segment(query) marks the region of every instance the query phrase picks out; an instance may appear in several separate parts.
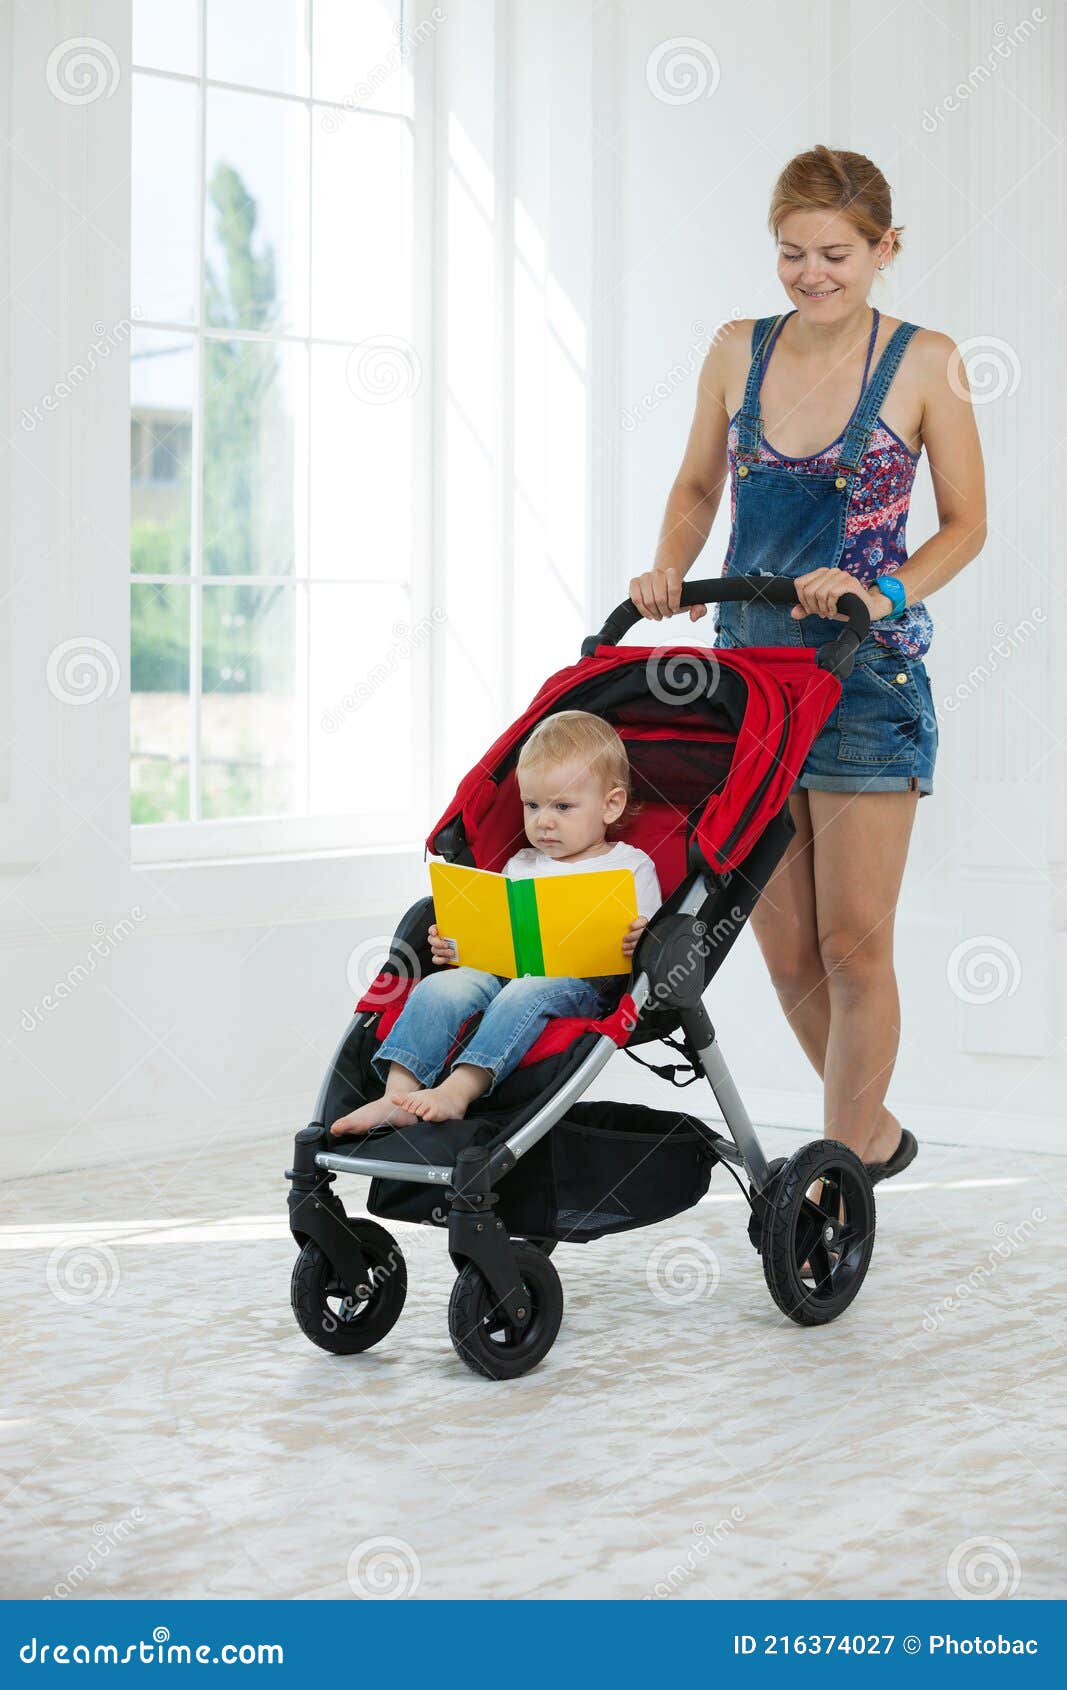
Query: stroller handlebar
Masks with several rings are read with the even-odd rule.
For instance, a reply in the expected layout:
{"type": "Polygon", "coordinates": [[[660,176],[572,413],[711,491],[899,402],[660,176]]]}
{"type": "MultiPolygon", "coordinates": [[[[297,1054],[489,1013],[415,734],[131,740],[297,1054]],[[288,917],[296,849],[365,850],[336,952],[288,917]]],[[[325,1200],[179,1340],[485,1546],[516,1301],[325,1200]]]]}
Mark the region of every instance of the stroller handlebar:
{"type": "MultiPolygon", "coordinates": [[[[688,609],[692,604],[756,599],[783,606],[793,606],[799,603],[795,582],[789,577],[720,576],[713,578],[683,582],[679,609],[688,609]]],[[[844,593],[838,601],[838,608],[849,617],[839,636],[826,642],[817,652],[817,664],[843,678],[850,674],[856,649],[867,634],[870,626],[870,614],[865,602],[858,594],[844,593]]],[[[582,656],[592,656],[598,645],[615,645],[643,616],[631,599],[626,599],[609,615],[598,635],[587,636],[582,645],[582,656]]]]}

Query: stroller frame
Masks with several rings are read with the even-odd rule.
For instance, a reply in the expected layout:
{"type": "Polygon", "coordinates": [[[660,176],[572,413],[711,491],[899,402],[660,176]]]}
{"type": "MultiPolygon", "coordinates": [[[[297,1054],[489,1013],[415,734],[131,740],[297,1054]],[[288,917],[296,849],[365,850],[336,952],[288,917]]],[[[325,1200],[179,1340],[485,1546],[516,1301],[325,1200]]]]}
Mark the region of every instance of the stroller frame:
{"type": "MultiPolygon", "coordinates": [[[[307,1336],[327,1349],[346,1354],[370,1347],[394,1325],[406,1294],[406,1273],[396,1240],[375,1222],[349,1218],[331,1187],[338,1173],[439,1187],[447,1202],[448,1248],[459,1275],[459,1316],[450,1322],[455,1348],[473,1370],[492,1378],[514,1377],[536,1365],[553,1342],[563,1305],[558,1279],[548,1258],[555,1242],[513,1239],[495,1212],[498,1182],[560,1122],[620,1047],[604,1032],[576,1067],[515,1131],[491,1144],[461,1149],[452,1162],[402,1162],[332,1147],[327,1112],[330,1085],[353,1029],[348,1026],[320,1087],[311,1123],[296,1136],[289,1202],[291,1230],[303,1252],[294,1275],[294,1311],[307,1336]],[[342,1299],[338,1315],[326,1311],[327,1295],[342,1299]],[[317,1275],[300,1268],[311,1246],[317,1275]]],[[[731,1139],[697,1119],[711,1160],[727,1162],[748,1176],[749,1238],[762,1256],[767,1285],[780,1310],[801,1325],[821,1324],[837,1317],[856,1295],[869,1264],[874,1234],[873,1192],[865,1165],[849,1148],[832,1140],[818,1140],[791,1156],[770,1163],[726,1062],[703,1000],[703,973],[678,965],[704,942],[706,914],[717,892],[702,858],[690,849],[685,894],[658,923],[654,945],[647,929],[637,948],[627,989],[637,1023],[652,994],[675,1010],[695,1075],[708,1083],[731,1139]],[[815,1181],[823,1182],[818,1205],[806,1195],[815,1181]]],[[[784,605],[798,602],[789,577],[724,578],[684,584],[681,604],[759,596],[784,605]]],[[[820,668],[846,675],[869,623],[866,605],[854,594],[839,602],[849,619],[840,636],[814,654],[820,668]]],[[[794,830],[786,802],[766,829],[758,879],[747,883],[746,918],[794,830]]],[[[611,614],[600,633],[583,642],[583,657],[616,641],[641,615],[629,600],[611,614]]]]}

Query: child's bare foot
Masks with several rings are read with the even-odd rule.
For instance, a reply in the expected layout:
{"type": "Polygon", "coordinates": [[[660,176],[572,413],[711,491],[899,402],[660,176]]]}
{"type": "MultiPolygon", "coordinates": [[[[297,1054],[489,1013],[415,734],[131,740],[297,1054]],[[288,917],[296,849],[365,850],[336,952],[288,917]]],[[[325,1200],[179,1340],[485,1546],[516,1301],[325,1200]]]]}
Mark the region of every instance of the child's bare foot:
{"type": "Polygon", "coordinates": [[[396,1099],[405,1094],[396,1093],[391,1099],[388,1095],[365,1104],[334,1122],[331,1128],[331,1136],[338,1136],[362,1133],[379,1124],[398,1125],[410,1124],[410,1114],[397,1105],[396,1099]]]}
{"type": "Polygon", "coordinates": [[[472,1100],[469,1083],[451,1073],[447,1078],[430,1088],[419,1089],[403,1094],[393,1094],[394,1100],[407,1112],[424,1120],[433,1121],[463,1118],[472,1100]]]}

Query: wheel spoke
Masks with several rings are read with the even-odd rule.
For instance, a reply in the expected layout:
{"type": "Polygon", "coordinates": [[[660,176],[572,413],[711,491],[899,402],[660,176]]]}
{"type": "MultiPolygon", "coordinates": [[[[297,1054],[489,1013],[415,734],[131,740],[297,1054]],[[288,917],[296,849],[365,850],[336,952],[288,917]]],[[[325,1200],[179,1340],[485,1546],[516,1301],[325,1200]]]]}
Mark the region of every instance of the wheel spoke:
{"type": "Polygon", "coordinates": [[[810,1199],[805,1198],[797,1219],[796,1238],[796,1257],[798,1266],[810,1260],[810,1251],[817,1241],[821,1239],[826,1219],[820,1207],[810,1199]]]}
{"type": "Polygon", "coordinates": [[[833,1271],[836,1264],[836,1256],[832,1256],[828,1247],[821,1240],[811,1248],[808,1258],[813,1274],[816,1292],[832,1289],[833,1271]]]}

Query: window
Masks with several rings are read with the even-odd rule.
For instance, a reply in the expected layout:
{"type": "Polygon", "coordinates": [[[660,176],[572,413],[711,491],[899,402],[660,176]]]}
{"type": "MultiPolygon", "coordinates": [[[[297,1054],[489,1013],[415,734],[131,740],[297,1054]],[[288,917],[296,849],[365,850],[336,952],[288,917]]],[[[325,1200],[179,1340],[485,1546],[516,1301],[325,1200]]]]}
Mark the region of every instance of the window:
{"type": "Polygon", "coordinates": [[[418,442],[427,397],[415,341],[414,48],[397,0],[134,0],[131,274],[131,797],[137,856],[141,858],[379,843],[417,837],[428,642],[414,625],[421,600],[414,555],[418,442]]]}

